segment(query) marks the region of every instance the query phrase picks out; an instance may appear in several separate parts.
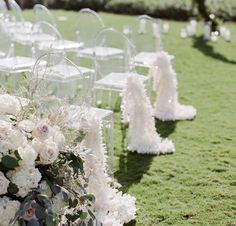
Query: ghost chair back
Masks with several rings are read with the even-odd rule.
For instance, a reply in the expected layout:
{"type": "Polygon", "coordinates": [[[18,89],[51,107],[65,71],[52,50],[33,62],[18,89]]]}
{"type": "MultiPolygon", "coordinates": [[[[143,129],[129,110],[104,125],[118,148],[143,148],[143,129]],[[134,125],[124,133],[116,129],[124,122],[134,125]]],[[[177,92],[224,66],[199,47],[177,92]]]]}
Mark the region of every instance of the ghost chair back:
{"type": "Polygon", "coordinates": [[[10,51],[12,50],[11,49],[13,45],[11,42],[10,35],[6,26],[4,22],[2,21],[0,21],[0,35],[1,39],[0,44],[0,58],[4,58],[8,57],[14,53],[10,51]]]}
{"type": "Polygon", "coordinates": [[[39,105],[39,110],[44,113],[48,115],[57,111],[64,114],[66,118],[65,119],[70,126],[78,120],[79,115],[82,110],[90,108],[91,98],[92,97],[91,90],[92,79],[91,74],[87,73],[87,74],[81,72],[79,68],[70,60],[67,58],[65,53],[61,52],[49,52],[39,57],[34,66],[30,77],[32,86],[31,88],[39,105]]]}
{"type": "Polygon", "coordinates": [[[37,33],[35,36],[33,43],[33,52],[32,54],[34,57],[36,59],[42,55],[46,54],[53,46],[53,44],[54,42],[59,40],[63,40],[63,39],[60,33],[57,29],[56,27],[45,21],[39,21],[34,25],[33,30],[37,32],[37,33]]]}
{"type": "Polygon", "coordinates": [[[6,3],[4,0],[0,0],[0,19],[3,20],[8,20],[8,11],[6,3]]]}
{"type": "MultiPolygon", "coordinates": [[[[99,32],[95,39],[94,46],[94,61],[96,77],[95,85],[95,89],[100,90],[106,90],[109,94],[108,105],[113,108],[114,104],[111,97],[112,92],[121,93],[125,86],[126,85],[127,77],[130,73],[136,73],[135,71],[134,62],[135,50],[134,46],[128,38],[122,33],[112,28],[106,28],[99,32]],[[102,46],[102,51],[99,50],[102,46]]],[[[101,103],[103,100],[103,96],[100,91],[98,98],[98,103],[101,103]]],[[[145,82],[148,79],[140,75],[145,82]]]]}
{"type": "Polygon", "coordinates": [[[141,66],[145,66],[149,67],[153,64],[153,60],[154,62],[156,57],[156,52],[161,51],[163,48],[162,37],[161,32],[161,28],[159,20],[158,20],[146,15],[142,15],[137,17],[131,25],[129,29],[129,34],[130,38],[134,44],[137,52],[137,54],[135,57],[135,61],[136,65],[141,66]]]}
{"type": "Polygon", "coordinates": [[[76,32],[77,40],[83,43],[84,44],[83,47],[85,48],[89,48],[93,47],[93,43],[95,38],[99,31],[103,29],[105,26],[103,21],[99,15],[94,11],[88,8],[84,8],[86,9],[82,9],[78,12],[77,19],[77,25],[76,32]]]}
{"type": "Polygon", "coordinates": [[[21,7],[19,6],[15,0],[8,0],[9,7],[12,12],[13,16],[12,17],[13,22],[24,22],[24,19],[21,7]]]}
{"type": "Polygon", "coordinates": [[[30,34],[31,32],[32,27],[32,23],[28,21],[25,21],[22,11],[21,7],[17,4],[15,0],[8,0],[9,7],[12,12],[11,21],[10,20],[9,27],[10,31],[13,35],[17,33],[26,34],[30,34]]]}
{"type": "Polygon", "coordinates": [[[37,5],[34,5],[33,10],[35,18],[35,21],[36,23],[41,21],[45,21],[49,23],[55,27],[57,26],[56,23],[55,19],[53,15],[49,9],[43,5],[39,4],[35,4],[37,5]]]}

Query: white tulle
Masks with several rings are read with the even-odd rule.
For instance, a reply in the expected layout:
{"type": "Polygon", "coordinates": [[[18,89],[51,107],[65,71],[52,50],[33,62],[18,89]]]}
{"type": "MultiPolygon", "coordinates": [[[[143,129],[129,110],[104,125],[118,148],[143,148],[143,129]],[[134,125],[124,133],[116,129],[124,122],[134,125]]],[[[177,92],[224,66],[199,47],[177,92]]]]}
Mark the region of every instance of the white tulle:
{"type": "Polygon", "coordinates": [[[89,178],[87,191],[95,195],[95,203],[93,207],[95,212],[96,218],[104,226],[120,226],[130,221],[135,218],[136,213],[135,198],[127,194],[124,194],[117,189],[112,185],[112,179],[107,175],[106,168],[106,156],[104,147],[102,143],[101,130],[101,122],[96,118],[94,114],[88,113],[81,118],[80,126],[86,133],[83,145],[90,150],[90,154],[85,155],[85,170],[86,174],[89,178]]]}
{"type": "Polygon", "coordinates": [[[156,92],[157,97],[154,106],[154,116],[164,121],[187,120],[193,119],[196,115],[196,109],[191,106],[182,105],[178,102],[177,83],[176,74],[172,66],[168,53],[162,51],[162,52],[157,53],[157,57],[155,63],[158,69],[150,72],[153,77],[153,87],[156,92]]]}
{"type": "Polygon", "coordinates": [[[154,154],[169,153],[174,152],[175,148],[173,143],[167,139],[161,139],[159,135],[156,131],[155,125],[155,121],[153,115],[152,107],[148,97],[143,83],[136,74],[130,74],[127,79],[127,84],[123,92],[122,97],[122,114],[124,122],[129,122],[128,138],[128,150],[132,151],[136,151],[139,153],[147,153],[154,154]]]}

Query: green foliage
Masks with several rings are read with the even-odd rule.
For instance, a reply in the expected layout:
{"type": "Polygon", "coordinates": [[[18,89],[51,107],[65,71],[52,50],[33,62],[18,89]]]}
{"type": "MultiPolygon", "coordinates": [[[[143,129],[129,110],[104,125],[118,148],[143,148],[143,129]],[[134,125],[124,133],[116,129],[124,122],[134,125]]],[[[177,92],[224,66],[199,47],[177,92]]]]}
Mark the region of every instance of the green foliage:
{"type": "Polygon", "coordinates": [[[10,183],[8,187],[8,192],[14,195],[15,194],[19,191],[19,190],[16,184],[15,184],[11,182],[10,183]]]}
{"type": "MultiPolygon", "coordinates": [[[[94,10],[98,10],[117,13],[126,14],[146,14],[161,18],[180,20],[185,20],[194,15],[201,16],[197,11],[197,7],[193,8],[193,2],[198,0],[55,0],[49,2],[49,7],[61,9],[78,10],[82,8],[90,8],[94,10]]],[[[218,17],[225,20],[236,20],[236,0],[205,0],[207,8],[218,17]]],[[[32,1],[25,1],[20,5],[28,8],[31,7],[36,3],[44,3],[47,1],[37,0],[32,1]]]]}
{"type": "Polygon", "coordinates": [[[7,155],[3,157],[0,164],[0,169],[3,170],[14,170],[18,165],[19,167],[18,163],[18,160],[15,158],[11,156],[7,155]]]}

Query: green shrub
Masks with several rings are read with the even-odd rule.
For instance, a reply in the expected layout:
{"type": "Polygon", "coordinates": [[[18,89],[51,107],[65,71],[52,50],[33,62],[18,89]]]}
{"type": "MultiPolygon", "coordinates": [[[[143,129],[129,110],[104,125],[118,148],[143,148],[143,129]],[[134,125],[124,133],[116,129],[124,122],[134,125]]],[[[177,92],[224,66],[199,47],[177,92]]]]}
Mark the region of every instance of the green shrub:
{"type": "Polygon", "coordinates": [[[117,13],[136,14],[147,14],[163,18],[173,19],[180,20],[184,20],[191,16],[192,10],[192,0],[167,0],[169,1],[161,0],[110,0],[105,6],[105,10],[108,11],[117,13]]]}
{"type": "MultiPolygon", "coordinates": [[[[40,3],[48,6],[52,8],[58,8],[74,10],[78,10],[82,8],[90,8],[94,10],[102,10],[110,12],[126,14],[146,14],[157,17],[169,19],[181,20],[185,20],[194,15],[198,14],[196,7],[193,9],[192,0],[16,0],[24,7],[32,7],[36,3],[40,3]]],[[[225,20],[236,20],[236,0],[206,0],[206,4],[210,12],[214,13],[217,16],[225,20]]]]}

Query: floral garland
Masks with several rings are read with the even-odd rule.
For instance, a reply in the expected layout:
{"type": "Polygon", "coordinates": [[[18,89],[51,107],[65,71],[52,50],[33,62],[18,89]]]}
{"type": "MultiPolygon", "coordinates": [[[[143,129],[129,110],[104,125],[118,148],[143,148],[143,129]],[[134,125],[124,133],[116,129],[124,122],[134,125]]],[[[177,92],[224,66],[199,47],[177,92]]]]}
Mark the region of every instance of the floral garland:
{"type": "Polygon", "coordinates": [[[83,161],[78,152],[78,143],[83,139],[83,135],[79,132],[75,132],[74,143],[68,143],[60,128],[55,122],[35,116],[33,109],[30,104],[25,108],[22,107],[20,100],[13,96],[5,94],[0,96],[0,226],[18,225],[25,226],[54,226],[81,225],[87,223],[91,226],[95,219],[91,209],[94,199],[94,195],[86,193],[87,180],[84,173],[83,161]]]}
{"type": "Polygon", "coordinates": [[[155,124],[152,107],[148,97],[143,83],[136,74],[130,74],[127,79],[127,83],[125,88],[122,94],[122,116],[124,121],[129,123],[128,138],[128,150],[132,151],[136,151],[142,154],[160,154],[171,153],[175,151],[175,147],[172,141],[166,139],[162,139],[156,131],[155,124]]]}
{"type": "Polygon", "coordinates": [[[196,115],[197,111],[193,106],[180,104],[178,100],[177,83],[176,73],[173,68],[171,64],[171,60],[167,52],[162,51],[162,52],[157,53],[157,57],[154,65],[158,67],[158,70],[151,71],[153,78],[154,82],[153,83],[153,87],[156,93],[156,100],[154,106],[154,116],[159,119],[163,121],[187,120],[192,120],[196,115]]]}
{"type": "Polygon", "coordinates": [[[103,226],[120,226],[130,221],[135,218],[136,214],[135,197],[127,194],[124,194],[115,187],[120,185],[115,186],[110,177],[108,176],[106,168],[106,155],[104,147],[102,142],[101,135],[101,123],[95,116],[94,112],[90,112],[83,115],[80,119],[79,125],[81,130],[86,135],[82,143],[83,146],[90,150],[90,153],[85,156],[85,168],[86,176],[88,179],[88,184],[87,191],[95,195],[95,201],[93,205],[93,209],[97,220],[102,223],[103,226]]]}

